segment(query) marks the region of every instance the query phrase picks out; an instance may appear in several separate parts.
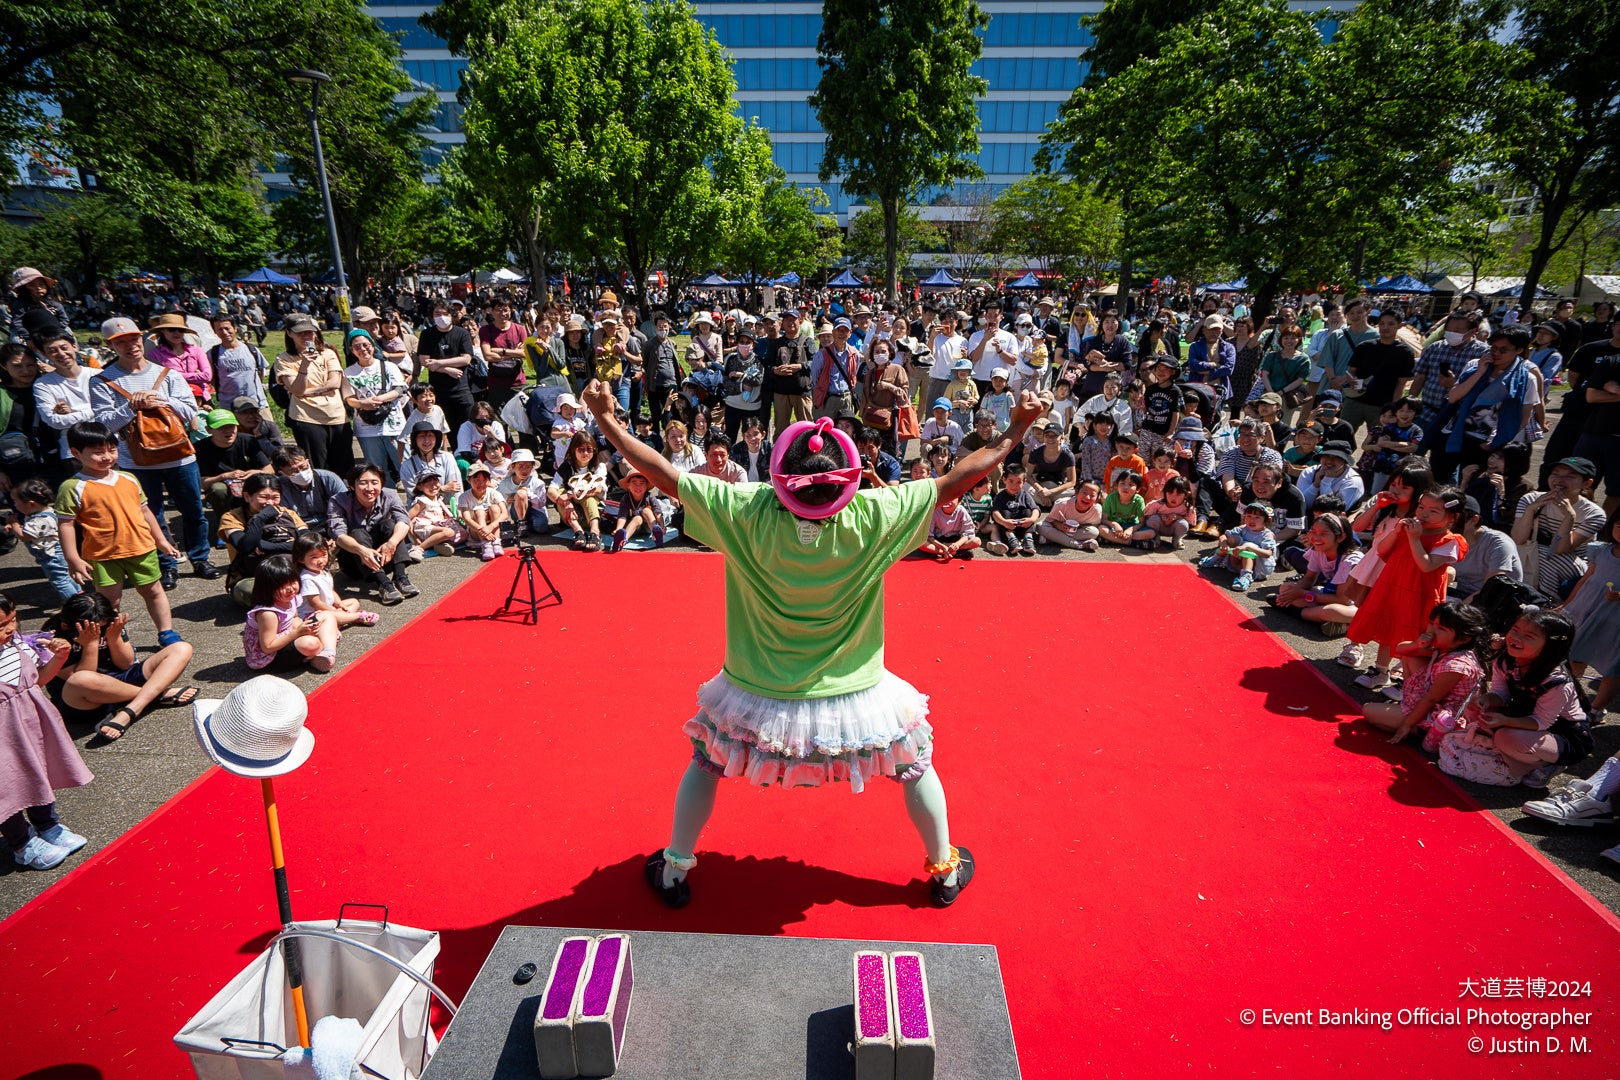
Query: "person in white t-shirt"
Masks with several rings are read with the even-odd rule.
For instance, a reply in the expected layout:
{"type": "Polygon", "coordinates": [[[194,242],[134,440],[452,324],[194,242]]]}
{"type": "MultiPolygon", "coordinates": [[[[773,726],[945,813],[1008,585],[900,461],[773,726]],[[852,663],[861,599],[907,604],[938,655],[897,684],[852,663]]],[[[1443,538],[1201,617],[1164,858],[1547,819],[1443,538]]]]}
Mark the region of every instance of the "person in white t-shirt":
{"type": "Polygon", "coordinates": [[[74,424],[95,420],[95,414],[91,404],[89,384],[96,371],[80,365],[77,342],[70,331],[63,330],[43,340],[35,340],[36,347],[51,365],[52,370],[35,379],[32,388],[38,419],[59,432],[60,460],[68,464],[73,460],[67,444],[66,430],[74,424]]]}
{"type": "Polygon", "coordinates": [[[957,312],[945,311],[939,314],[939,327],[931,339],[930,345],[933,359],[929,371],[929,382],[923,400],[932,401],[942,396],[951,378],[951,366],[954,361],[966,354],[966,340],[957,331],[957,312]]]}
{"type": "Polygon", "coordinates": [[[984,309],[985,327],[975,332],[967,341],[968,357],[973,363],[973,379],[978,386],[981,397],[989,392],[992,374],[996,368],[1005,368],[1010,372],[1018,362],[1020,354],[1016,337],[1000,326],[1001,310],[999,302],[991,300],[984,309]]]}

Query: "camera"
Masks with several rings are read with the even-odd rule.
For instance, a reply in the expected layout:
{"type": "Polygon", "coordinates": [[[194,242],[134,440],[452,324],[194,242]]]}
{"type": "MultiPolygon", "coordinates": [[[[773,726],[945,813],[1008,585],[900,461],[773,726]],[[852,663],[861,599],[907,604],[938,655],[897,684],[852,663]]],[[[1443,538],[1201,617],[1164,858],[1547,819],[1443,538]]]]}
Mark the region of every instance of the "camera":
{"type": "Polygon", "coordinates": [[[536,546],[532,544],[521,544],[517,547],[520,559],[531,559],[535,557],[536,553],[536,546]]]}

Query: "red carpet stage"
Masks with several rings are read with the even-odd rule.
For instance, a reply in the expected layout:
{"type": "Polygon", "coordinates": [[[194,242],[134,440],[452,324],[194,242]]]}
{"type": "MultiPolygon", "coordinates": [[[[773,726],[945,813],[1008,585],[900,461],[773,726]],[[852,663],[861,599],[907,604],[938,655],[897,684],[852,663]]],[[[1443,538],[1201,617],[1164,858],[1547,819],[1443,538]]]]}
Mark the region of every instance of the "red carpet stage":
{"type": "MultiPolygon", "coordinates": [[[[332,918],[343,901],[387,902],[397,922],[444,931],[439,980],[458,999],[506,923],[995,943],[1025,1076],[1595,1076],[1612,1074],[1620,1045],[1620,923],[1411,752],[1349,724],[1350,705],[1309,666],[1185,566],[979,561],[969,565],[902,564],[889,575],[888,666],[930,694],[955,836],[978,854],[981,874],[952,911],[927,908],[919,847],[894,786],[786,792],[723,786],[686,911],[665,911],[640,880],[644,855],[665,843],[675,784],[689,753],[678,727],[722,657],[722,562],[710,554],[545,557],[566,599],[532,627],[483,619],[506,596],[514,561],[496,562],[322,688],[310,703],[315,757],[277,785],[296,917],[332,918]],[[1471,1011],[1591,1014],[1529,1029],[1468,1018],[1471,1011]],[[1470,1051],[1469,1040],[1539,1040],[1539,1052],[1490,1056],[1470,1051]],[[1589,987],[1589,996],[1550,998],[1535,980],[1589,987]],[[1410,1010],[1456,1010],[1460,1022],[1416,1023],[1410,1010]]],[[[0,927],[0,1073],[83,1077],[178,1076],[188,1068],[169,1038],[267,939],[276,921],[258,784],[213,771],[0,927]]]]}

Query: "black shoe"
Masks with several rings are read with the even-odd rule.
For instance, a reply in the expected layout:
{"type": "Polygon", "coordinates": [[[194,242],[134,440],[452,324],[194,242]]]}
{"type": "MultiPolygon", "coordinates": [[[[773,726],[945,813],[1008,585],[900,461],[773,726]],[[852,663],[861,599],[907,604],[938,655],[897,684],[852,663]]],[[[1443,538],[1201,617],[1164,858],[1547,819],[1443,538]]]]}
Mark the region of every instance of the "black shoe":
{"type": "Polygon", "coordinates": [[[414,598],[420,594],[420,589],[414,585],[404,573],[395,573],[393,580],[393,587],[405,598],[414,598]]]}
{"type": "Polygon", "coordinates": [[[219,578],[223,575],[223,571],[218,567],[210,563],[206,563],[194,564],[193,571],[195,575],[205,580],[215,580],[219,578]]]}
{"type": "Polygon", "coordinates": [[[932,904],[938,907],[950,907],[960,894],[971,882],[974,872],[974,860],[970,850],[964,847],[958,847],[957,851],[960,861],[957,870],[957,882],[953,885],[946,885],[941,878],[935,877],[931,879],[932,904]]]}
{"type": "Polygon", "coordinates": [[[665,865],[664,853],[660,851],[649,856],[645,865],[645,875],[647,883],[666,905],[675,910],[687,905],[690,900],[690,891],[689,884],[684,878],[667,887],[662,884],[665,865]]]}
{"type": "Polygon", "coordinates": [[[400,604],[404,598],[399,590],[388,580],[384,579],[377,584],[380,603],[390,606],[400,604]]]}
{"type": "Polygon", "coordinates": [[[165,591],[172,591],[177,587],[178,581],[178,571],[176,567],[166,567],[161,570],[160,582],[165,591]]]}

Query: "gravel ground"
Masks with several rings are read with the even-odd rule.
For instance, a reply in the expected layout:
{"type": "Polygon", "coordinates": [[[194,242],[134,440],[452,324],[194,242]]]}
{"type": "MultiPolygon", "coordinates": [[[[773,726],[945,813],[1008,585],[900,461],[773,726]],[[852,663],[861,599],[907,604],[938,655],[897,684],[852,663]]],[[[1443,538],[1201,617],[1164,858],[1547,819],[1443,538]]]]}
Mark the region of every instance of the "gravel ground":
{"type": "MultiPolygon", "coordinates": [[[[71,730],[97,780],[90,785],[61,793],[59,807],[64,821],[91,841],[86,849],[49,873],[20,870],[0,841],[0,918],[9,915],[68,871],[134,826],[207,769],[208,761],[196,746],[188,708],[150,712],[115,744],[105,744],[90,730],[71,730]]],[[[1605,907],[1620,914],[1620,867],[1599,857],[1599,850],[1620,841],[1620,828],[1561,828],[1520,814],[1520,805],[1537,794],[1525,788],[1502,789],[1463,784],[1473,798],[1592,894],[1605,907]]],[[[251,673],[240,658],[242,614],[216,583],[185,574],[171,597],[176,624],[196,651],[184,682],[199,686],[204,696],[220,696],[251,673]]],[[[1351,683],[1356,673],[1334,662],[1343,642],[1325,640],[1298,619],[1265,604],[1281,575],[1233,601],[1254,615],[1245,628],[1275,633],[1356,702],[1373,697],[1351,683]]],[[[22,547],[0,559],[0,587],[17,602],[22,628],[36,628],[55,597],[22,547]]],[[[428,559],[410,574],[423,595],[386,611],[383,626],[398,626],[475,571],[481,565],[469,555],[428,559]]],[[[1024,560],[1035,574],[1046,558],[1156,562],[1193,561],[1210,545],[1191,541],[1180,554],[1105,551],[1094,554],[1063,552],[1024,560]]],[[[1554,781],[1554,789],[1570,778],[1589,775],[1601,758],[1620,750],[1620,724],[1610,723],[1596,728],[1597,754],[1554,781]]],[[[356,629],[344,635],[343,662],[348,664],[382,638],[381,632],[356,629]]],[[[129,631],[136,644],[152,644],[156,635],[136,597],[129,631]]],[[[307,671],[293,680],[309,693],[324,677],[307,671]]],[[[1219,574],[1212,578],[1224,586],[1229,575],[1219,574]]],[[[223,552],[215,552],[215,563],[223,563],[223,552]]],[[[690,550],[685,540],[676,547],[690,550]]]]}

